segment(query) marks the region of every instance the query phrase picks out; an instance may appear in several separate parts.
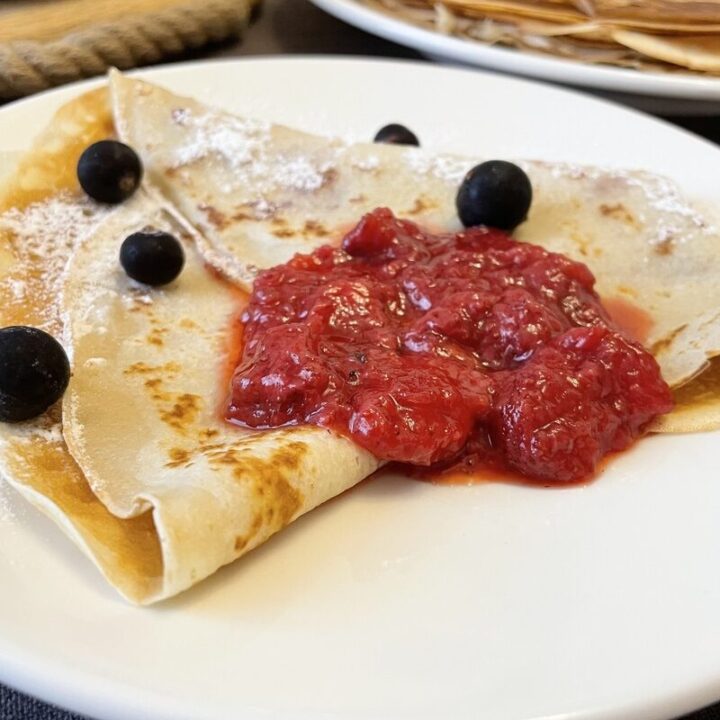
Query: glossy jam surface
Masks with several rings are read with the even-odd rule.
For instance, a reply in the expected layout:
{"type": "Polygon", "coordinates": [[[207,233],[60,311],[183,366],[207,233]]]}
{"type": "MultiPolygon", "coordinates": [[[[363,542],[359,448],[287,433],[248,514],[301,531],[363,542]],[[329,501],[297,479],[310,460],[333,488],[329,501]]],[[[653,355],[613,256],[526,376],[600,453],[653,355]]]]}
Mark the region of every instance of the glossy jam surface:
{"type": "Polygon", "coordinates": [[[594,291],[594,279],[587,267],[533,245],[517,242],[502,231],[475,227],[456,234],[433,235],[381,208],[365,216],[338,248],[324,247],[261,273],[243,316],[245,348],[233,378],[226,416],[232,422],[259,429],[306,422],[334,429],[384,460],[438,468],[472,468],[483,462],[506,467],[543,482],[568,482],[588,476],[605,453],[625,448],[654,416],[672,409],[671,395],[652,356],[617,330],[594,291]]]}

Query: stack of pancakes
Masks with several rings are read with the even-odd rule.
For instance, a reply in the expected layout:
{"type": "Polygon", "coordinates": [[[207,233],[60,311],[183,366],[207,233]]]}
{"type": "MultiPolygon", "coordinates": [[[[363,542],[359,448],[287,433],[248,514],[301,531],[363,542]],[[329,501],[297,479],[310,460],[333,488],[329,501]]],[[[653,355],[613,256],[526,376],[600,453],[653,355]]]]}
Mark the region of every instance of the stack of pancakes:
{"type": "Polygon", "coordinates": [[[646,69],[671,71],[682,69],[705,73],[720,74],[720,3],[684,0],[443,0],[380,0],[383,7],[420,23],[431,24],[445,32],[488,42],[538,50],[587,62],[594,62],[646,69]]]}

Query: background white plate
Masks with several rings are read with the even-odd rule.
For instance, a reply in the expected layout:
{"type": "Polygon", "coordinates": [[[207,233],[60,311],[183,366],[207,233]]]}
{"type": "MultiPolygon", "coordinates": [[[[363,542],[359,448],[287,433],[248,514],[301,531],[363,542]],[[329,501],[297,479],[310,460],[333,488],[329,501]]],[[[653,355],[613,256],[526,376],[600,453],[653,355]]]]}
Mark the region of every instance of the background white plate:
{"type": "Polygon", "coordinates": [[[342,20],[381,37],[413,48],[435,59],[442,59],[580,87],[597,91],[603,91],[614,99],[657,114],[698,115],[720,114],[720,78],[688,73],[660,73],[589,64],[528,51],[505,48],[445,35],[426,29],[371,8],[357,0],[311,0],[314,4],[342,20]]]}
{"type": "MultiPolygon", "coordinates": [[[[396,477],[368,482],[313,512],[255,552],[179,598],[154,609],[136,609],[122,602],[59,531],[5,488],[0,495],[0,680],[103,720],[307,720],[454,719],[525,720],[543,718],[650,720],[670,717],[720,698],[720,457],[717,434],[646,438],[589,486],[550,490],[495,483],[466,487],[439,487],[396,477]]],[[[407,122],[429,148],[501,157],[518,156],[648,168],[673,176],[693,195],[716,201],[720,186],[720,151],[700,140],[637,114],[553,88],[486,74],[409,63],[296,58],[171,66],[141,73],[173,89],[249,114],[314,130],[368,138],[387,121],[407,122]]],[[[74,86],[0,109],[0,151],[23,147],[48,120],[52,110],[84,87],[74,86]]]]}

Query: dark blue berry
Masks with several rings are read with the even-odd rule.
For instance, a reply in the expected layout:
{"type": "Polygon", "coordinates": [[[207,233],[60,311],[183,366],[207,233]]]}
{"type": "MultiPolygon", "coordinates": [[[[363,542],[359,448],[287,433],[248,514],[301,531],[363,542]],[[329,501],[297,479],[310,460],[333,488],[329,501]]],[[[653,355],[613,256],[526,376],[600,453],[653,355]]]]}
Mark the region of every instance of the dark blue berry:
{"type": "Polygon", "coordinates": [[[415,134],[403,125],[393,123],[382,127],[377,133],[374,138],[374,142],[380,143],[397,144],[404,145],[419,146],[420,142],[415,134]]]}
{"type": "Polygon", "coordinates": [[[486,225],[510,231],[526,219],[532,200],[532,187],[529,178],[521,168],[510,162],[499,160],[491,160],[472,168],[465,177],[457,193],[456,204],[459,217],[464,226],[486,225]]]}
{"type": "Polygon", "coordinates": [[[18,422],[37,417],[61,398],[67,387],[70,377],[70,365],[64,349],[52,336],[37,328],[24,326],[13,326],[0,329],[0,422],[18,422]]]}
{"type": "Polygon", "coordinates": [[[80,156],[77,167],[77,174],[80,185],[90,197],[100,202],[111,204],[117,204],[127,199],[137,190],[143,175],[143,168],[140,159],[134,150],[121,142],[113,140],[103,140],[90,145],[80,156]]]}
{"type": "Polygon", "coordinates": [[[181,273],[185,260],[185,255],[181,244],[172,234],[161,231],[141,231],[129,235],[123,242],[120,252],[120,262],[129,277],[139,282],[153,286],[164,285],[174,280],[181,273]]]}

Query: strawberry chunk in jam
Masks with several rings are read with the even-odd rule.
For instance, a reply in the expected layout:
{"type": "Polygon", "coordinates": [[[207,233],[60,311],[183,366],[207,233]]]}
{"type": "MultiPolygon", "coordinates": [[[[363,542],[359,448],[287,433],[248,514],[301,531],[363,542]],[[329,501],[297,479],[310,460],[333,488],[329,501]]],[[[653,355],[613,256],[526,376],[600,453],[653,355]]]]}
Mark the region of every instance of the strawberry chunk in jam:
{"type": "Polygon", "coordinates": [[[533,245],[517,242],[503,232],[478,226],[455,234],[433,235],[381,208],[365,216],[344,239],[341,248],[323,247],[259,274],[243,317],[245,346],[233,378],[226,418],[245,427],[262,428],[308,423],[330,428],[349,437],[381,459],[421,466],[464,467],[486,459],[542,481],[569,482],[590,475],[603,454],[626,447],[654,417],[672,409],[671,395],[652,356],[615,327],[594,291],[594,278],[586,266],[533,245]]]}

